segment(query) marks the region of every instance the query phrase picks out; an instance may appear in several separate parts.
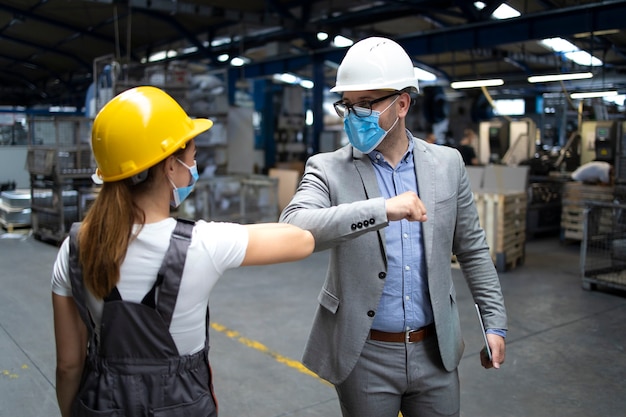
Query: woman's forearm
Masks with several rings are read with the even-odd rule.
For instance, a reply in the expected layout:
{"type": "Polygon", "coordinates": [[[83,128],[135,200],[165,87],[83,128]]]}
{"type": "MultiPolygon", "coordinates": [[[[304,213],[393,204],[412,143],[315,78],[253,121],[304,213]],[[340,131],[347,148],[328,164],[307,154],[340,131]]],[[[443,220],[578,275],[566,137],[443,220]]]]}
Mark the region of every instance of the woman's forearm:
{"type": "Polygon", "coordinates": [[[72,405],[77,394],[79,388],[82,372],[82,366],[80,369],[62,370],[57,367],[56,376],[56,393],[58,402],[62,417],[70,417],[72,405]]]}

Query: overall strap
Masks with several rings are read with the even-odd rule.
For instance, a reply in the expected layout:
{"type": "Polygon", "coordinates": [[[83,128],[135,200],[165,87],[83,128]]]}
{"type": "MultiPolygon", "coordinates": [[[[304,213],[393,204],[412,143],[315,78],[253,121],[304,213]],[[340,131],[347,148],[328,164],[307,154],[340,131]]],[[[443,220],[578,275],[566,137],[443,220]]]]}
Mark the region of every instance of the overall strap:
{"type": "MultiPolygon", "coordinates": [[[[152,293],[156,286],[160,286],[156,308],[168,328],[171,323],[174,309],[183,273],[188,248],[191,242],[192,233],[195,222],[183,219],[177,219],[177,223],[170,239],[170,243],[157,277],[155,285],[149,294],[152,293]]],[[[148,295],[143,299],[147,301],[148,295]]]]}
{"type": "Polygon", "coordinates": [[[78,257],[78,245],[77,236],[81,223],[76,222],[72,224],[69,234],[69,275],[72,291],[72,295],[77,307],[79,313],[89,332],[90,340],[95,334],[95,326],[88,311],[86,303],[86,290],[83,281],[82,269],[78,257]]]}

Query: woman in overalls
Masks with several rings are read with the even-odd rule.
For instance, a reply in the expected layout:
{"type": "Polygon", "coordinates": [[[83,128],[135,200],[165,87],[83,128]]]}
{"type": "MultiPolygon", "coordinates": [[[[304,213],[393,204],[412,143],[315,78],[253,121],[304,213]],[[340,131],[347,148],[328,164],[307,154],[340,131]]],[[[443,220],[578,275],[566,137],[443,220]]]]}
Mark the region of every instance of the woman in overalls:
{"type": "Polygon", "coordinates": [[[60,249],[53,269],[52,292],[57,357],[56,390],[62,416],[217,416],[217,406],[213,396],[208,354],[208,302],[210,291],[220,276],[229,268],[295,261],[312,254],[314,241],[310,232],[285,224],[266,224],[246,225],[200,221],[194,223],[170,218],[170,206],[177,206],[189,195],[197,178],[194,137],[210,128],[213,123],[207,119],[191,119],[172,97],[156,87],[137,87],[122,93],[105,105],[94,120],[91,142],[97,166],[96,178],[104,184],[82,223],[75,224],[60,249]]]}

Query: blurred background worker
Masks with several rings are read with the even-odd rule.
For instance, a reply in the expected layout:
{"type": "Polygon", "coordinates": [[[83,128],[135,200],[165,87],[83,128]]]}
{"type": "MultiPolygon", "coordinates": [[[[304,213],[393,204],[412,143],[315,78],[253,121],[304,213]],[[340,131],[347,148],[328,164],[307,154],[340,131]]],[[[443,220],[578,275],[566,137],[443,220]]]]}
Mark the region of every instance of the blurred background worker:
{"type": "Polygon", "coordinates": [[[220,276],[229,268],[293,261],[304,258],[312,252],[314,244],[312,234],[297,227],[278,223],[249,225],[200,221],[194,223],[170,217],[170,206],[176,207],[190,194],[197,179],[194,137],[212,127],[209,119],[191,119],[172,97],[155,87],[138,87],[121,93],[104,106],[95,119],[92,131],[92,148],[97,165],[96,180],[105,183],[81,224],[75,224],[59,251],[53,272],[52,291],[57,358],[56,391],[62,416],[111,415],[137,416],[176,415],[217,416],[208,359],[208,301],[211,290],[220,276]]]}
{"type": "Polygon", "coordinates": [[[482,355],[481,362],[485,368],[499,367],[505,360],[506,314],[498,277],[479,220],[465,166],[458,152],[447,146],[431,146],[413,136],[405,127],[405,120],[418,85],[412,61],[400,45],[389,39],[376,37],[360,40],[349,49],[338,69],[335,87],[331,91],[343,94],[334,107],[343,121],[350,144],[333,152],[314,155],[307,162],[304,175],[293,199],[281,214],[281,220],[310,230],[316,238],[316,250],[331,249],[329,267],[302,362],[317,374],[335,385],[344,417],[397,417],[400,410],[404,417],[458,416],[460,405],[458,367],[464,348],[450,262],[451,252],[456,255],[474,299],[481,308],[493,361],[482,355]]]}
{"type": "Polygon", "coordinates": [[[437,143],[436,142],[436,137],[434,133],[435,132],[429,131],[426,135],[424,140],[428,143],[433,144],[437,143]]]}
{"type": "Polygon", "coordinates": [[[479,164],[478,160],[474,146],[477,140],[477,136],[472,129],[464,129],[463,136],[459,142],[458,149],[462,157],[465,164],[471,166],[479,164]]]}

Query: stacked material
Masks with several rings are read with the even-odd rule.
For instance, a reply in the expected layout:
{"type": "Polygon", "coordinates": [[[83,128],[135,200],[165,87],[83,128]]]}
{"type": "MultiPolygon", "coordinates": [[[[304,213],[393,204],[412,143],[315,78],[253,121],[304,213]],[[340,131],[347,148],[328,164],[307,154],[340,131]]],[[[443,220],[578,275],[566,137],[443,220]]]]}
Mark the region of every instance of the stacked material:
{"type": "Polygon", "coordinates": [[[0,222],[4,228],[11,232],[14,227],[21,227],[30,226],[31,222],[31,194],[29,189],[15,189],[17,190],[3,191],[0,194],[0,222]]]}

